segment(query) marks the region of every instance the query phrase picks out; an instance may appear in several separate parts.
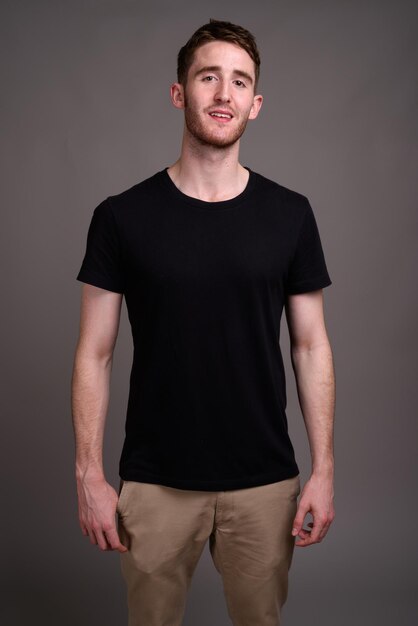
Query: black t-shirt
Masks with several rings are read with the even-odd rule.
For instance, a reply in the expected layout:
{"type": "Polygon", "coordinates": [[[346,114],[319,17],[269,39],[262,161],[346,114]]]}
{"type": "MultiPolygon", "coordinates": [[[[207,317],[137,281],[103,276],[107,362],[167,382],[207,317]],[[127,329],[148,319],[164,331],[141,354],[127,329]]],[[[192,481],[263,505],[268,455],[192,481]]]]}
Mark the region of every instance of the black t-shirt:
{"type": "Polygon", "coordinates": [[[331,284],[313,211],[306,197],[250,170],[246,189],[233,199],[209,203],[186,195],[175,186],[166,168],[121,193],[106,198],[95,208],[89,228],[85,256],[76,279],[124,295],[132,331],[134,350],[126,419],[126,434],[119,467],[121,479],[159,484],[184,489],[219,491],[262,485],[296,476],[299,471],[287,428],[285,375],[279,343],[280,320],[287,295],[317,290],[331,284]]]}

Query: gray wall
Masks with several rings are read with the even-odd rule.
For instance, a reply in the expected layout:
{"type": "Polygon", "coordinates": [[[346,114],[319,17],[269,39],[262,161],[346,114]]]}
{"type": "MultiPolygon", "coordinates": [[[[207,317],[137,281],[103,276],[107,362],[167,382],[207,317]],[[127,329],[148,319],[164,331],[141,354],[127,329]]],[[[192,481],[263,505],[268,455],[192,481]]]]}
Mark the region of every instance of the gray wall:
{"type": "MultiPolygon", "coordinates": [[[[316,214],[333,285],[324,291],[327,324],[334,352],[337,376],[336,455],[336,519],[323,543],[295,550],[285,624],[294,626],[313,621],[323,626],[410,625],[418,622],[414,525],[417,519],[417,388],[417,117],[417,4],[412,1],[357,0],[215,1],[208,3],[125,0],[46,0],[1,2],[2,156],[2,381],[3,513],[0,619],[6,626],[124,624],[126,619],[125,594],[117,554],[103,553],[80,534],[77,517],[70,404],[70,380],[78,327],[81,283],[75,280],[84,252],[87,229],[94,207],[108,195],[117,193],[177,160],[184,117],[169,102],[169,86],[175,79],[176,53],[193,31],[211,17],[240,23],[255,33],[262,54],[261,92],[265,99],[259,118],[249,124],[242,140],[241,163],[308,196],[316,214]]],[[[117,467],[122,441],[132,352],[130,331],[125,305],[115,356],[105,449],[108,480],[117,486],[117,467]]],[[[229,625],[220,578],[205,548],[190,590],[184,626],[229,625]]],[[[290,430],[304,481],[310,473],[309,451],[288,357],[288,340],[284,331],[283,348],[287,358],[290,430]]]]}

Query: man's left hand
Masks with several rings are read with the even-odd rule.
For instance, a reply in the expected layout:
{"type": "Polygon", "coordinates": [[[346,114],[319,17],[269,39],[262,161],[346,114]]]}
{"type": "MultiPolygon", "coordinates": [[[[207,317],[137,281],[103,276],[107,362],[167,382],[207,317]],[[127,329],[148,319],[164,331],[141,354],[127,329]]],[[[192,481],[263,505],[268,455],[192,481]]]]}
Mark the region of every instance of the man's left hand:
{"type": "Polygon", "coordinates": [[[333,501],[334,494],[333,485],[333,478],[312,474],[310,478],[305,485],[301,493],[296,516],[294,520],[292,534],[294,536],[298,535],[301,539],[295,542],[296,546],[306,547],[312,544],[321,542],[325,536],[335,516],[333,501]],[[303,528],[304,518],[310,512],[314,521],[307,524],[311,529],[303,528]]]}

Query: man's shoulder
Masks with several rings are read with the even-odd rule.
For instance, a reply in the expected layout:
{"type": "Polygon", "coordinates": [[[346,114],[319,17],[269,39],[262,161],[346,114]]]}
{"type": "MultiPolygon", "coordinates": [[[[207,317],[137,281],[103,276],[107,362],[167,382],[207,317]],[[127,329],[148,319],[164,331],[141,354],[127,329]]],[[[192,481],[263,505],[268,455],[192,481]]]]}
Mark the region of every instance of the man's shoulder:
{"type": "Polygon", "coordinates": [[[283,201],[290,202],[293,204],[305,205],[307,199],[306,195],[302,194],[302,193],[284,185],[261,174],[253,171],[253,172],[257,178],[257,188],[260,193],[265,193],[275,197],[283,201]]]}
{"type": "Polygon", "coordinates": [[[117,192],[109,196],[110,203],[116,206],[130,205],[133,202],[137,202],[139,198],[153,195],[160,186],[161,182],[161,178],[163,171],[159,171],[119,192],[117,192]]]}

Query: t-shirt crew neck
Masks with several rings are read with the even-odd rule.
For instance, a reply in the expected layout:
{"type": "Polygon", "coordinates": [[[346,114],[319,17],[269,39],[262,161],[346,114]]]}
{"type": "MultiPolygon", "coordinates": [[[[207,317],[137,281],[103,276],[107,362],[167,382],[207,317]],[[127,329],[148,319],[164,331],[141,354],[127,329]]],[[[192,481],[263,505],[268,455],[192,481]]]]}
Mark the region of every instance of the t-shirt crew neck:
{"type": "Polygon", "coordinates": [[[219,491],[257,486],[295,477],[299,472],[287,425],[285,372],[280,347],[280,323],[287,296],[320,289],[331,284],[313,211],[307,198],[251,170],[246,188],[235,198],[217,202],[208,202],[185,195],[174,184],[165,168],[121,193],[106,197],[94,210],[89,227],[85,255],[76,280],[124,295],[133,339],[133,356],[126,413],[125,438],[119,465],[121,479],[159,484],[181,489],[219,491]]]}
{"type": "Polygon", "coordinates": [[[178,188],[168,173],[168,165],[156,175],[159,174],[162,182],[173,196],[182,201],[201,209],[212,210],[221,210],[233,208],[245,202],[256,187],[256,177],[253,172],[249,167],[245,166],[244,167],[249,173],[249,177],[243,191],[234,197],[229,199],[218,201],[207,201],[187,195],[178,188]]]}

